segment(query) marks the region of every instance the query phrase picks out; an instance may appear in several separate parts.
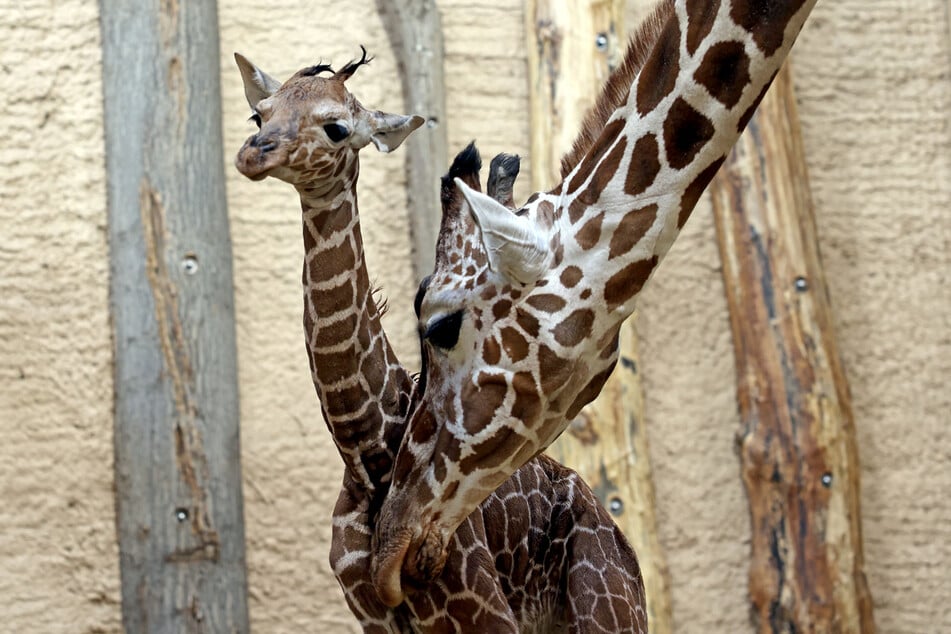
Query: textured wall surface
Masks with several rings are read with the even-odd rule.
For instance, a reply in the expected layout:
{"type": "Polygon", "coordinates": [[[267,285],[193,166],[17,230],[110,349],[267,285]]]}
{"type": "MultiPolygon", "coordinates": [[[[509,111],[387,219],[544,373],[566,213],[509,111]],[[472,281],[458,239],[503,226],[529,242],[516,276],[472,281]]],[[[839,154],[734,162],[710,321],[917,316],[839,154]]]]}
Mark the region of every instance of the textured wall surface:
{"type": "Polygon", "coordinates": [[[95,2],[67,0],[57,3],[57,11],[46,1],[32,0],[0,6],[0,38],[4,42],[0,65],[6,82],[0,108],[4,140],[0,150],[0,562],[0,630],[12,632],[109,632],[120,630],[118,561],[113,504],[111,343],[108,306],[105,185],[98,13],[95,2]]]}
{"type": "MultiPolygon", "coordinates": [[[[951,409],[951,296],[947,278],[951,269],[951,44],[947,0],[841,0],[820,3],[794,52],[795,75],[823,254],[837,321],[837,334],[852,388],[862,464],[862,495],[867,568],[880,632],[905,634],[951,630],[951,528],[948,413],[951,409]]],[[[0,35],[5,44],[0,66],[8,79],[0,113],[6,141],[0,148],[0,557],[0,632],[120,632],[112,486],[112,397],[98,11],[94,0],[30,1],[0,6],[0,35]]],[[[349,84],[366,106],[401,112],[402,97],[393,57],[373,0],[285,0],[273,3],[219,0],[225,145],[234,250],[250,603],[255,632],[357,631],[328,568],[329,518],[343,469],[322,422],[302,347],[300,277],[302,247],[297,197],[279,182],[248,183],[229,166],[233,155],[252,128],[232,53],[239,50],[279,79],[321,59],[340,64],[366,45],[377,59],[349,84]]],[[[746,589],[749,530],[747,508],[733,447],[737,424],[733,376],[733,356],[710,209],[702,202],[641,302],[638,317],[661,537],[671,567],[675,625],[682,632],[749,632],[746,589]]],[[[476,138],[486,159],[500,150],[528,155],[528,110],[522,3],[518,0],[440,0],[446,39],[450,153],[476,138]]],[[[359,192],[370,272],[391,300],[385,325],[405,363],[417,364],[402,154],[384,155],[365,150],[359,192]]],[[[630,26],[644,4],[632,2],[630,26]]],[[[516,197],[528,195],[525,176],[516,197]]]]}

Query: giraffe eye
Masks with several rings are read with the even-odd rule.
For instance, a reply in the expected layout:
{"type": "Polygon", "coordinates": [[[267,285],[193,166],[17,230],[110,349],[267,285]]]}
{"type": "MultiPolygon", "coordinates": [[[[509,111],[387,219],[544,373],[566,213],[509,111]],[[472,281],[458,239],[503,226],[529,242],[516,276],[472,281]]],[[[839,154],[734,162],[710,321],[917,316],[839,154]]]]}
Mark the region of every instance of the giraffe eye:
{"type": "Polygon", "coordinates": [[[249,119],[249,120],[254,122],[257,126],[259,130],[262,126],[262,120],[261,116],[258,112],[254,112],[249,119]]]}
{"type": "Polygon", "coordinates": [[[337,123],[323,125],[324,130],[328,137],[332,142],[337,143],[343,140],[349,136],[350,132],[344,125],[337,123]]]}
{"type": "Polygon", "coordinates": [[[461,328],[464,311],[460,310],[442,317],[430,324],[423,335],[423,339],[428,340],[432,345],[445,350],[449,350],[453,348],[458,341],[461,328]]]}

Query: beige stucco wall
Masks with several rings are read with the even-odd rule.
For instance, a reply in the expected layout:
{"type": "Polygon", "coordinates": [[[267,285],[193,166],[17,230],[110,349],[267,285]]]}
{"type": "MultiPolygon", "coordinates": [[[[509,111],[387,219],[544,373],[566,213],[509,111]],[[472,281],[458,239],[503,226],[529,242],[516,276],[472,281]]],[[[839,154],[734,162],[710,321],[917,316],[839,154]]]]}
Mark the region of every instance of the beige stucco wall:
{"type": "MultiPolygon", "coordinates": [[[[951,213],[951,44],[946,0],[843,0],[820,2],[793,55],[800,110],[837,333],[852,387],[862,464],[865,548],[879,631],[901,633],[951,631],[951,527],[949,431],[951,360],[951,213]]],[[[0,5],[0,66],[6,79],[0,117],[0,374],[0,632],[116,632],[121,630],[112,486],[112,397],[98,11],[94,0],[25,1],[0,5]]],[[[228,167],[228,189],[234,247],[250,605],[255,632],[333,632],[355,630],[326,564],[330,514],[341,472],[317,407],[301,345],[299,279],[301,244],[296,202],[288,187],[276,182],[248,183],[228,167]]],[[[670,561],[678,632],[748,632],[745,592],[749,527],[733,444],[737,428],[731,343],[709,208],[700,206],[641,302],[639,324],[662,543],[670,561]]],[[[278,3],[219,0],[226,162],[251,128],[231,52],[238,49],[280,78],[317,59],[344,61],[364,43],[378,58],[350,84],[366,105],[399,111],[401,98],[394,60],[372,0],[284,0],[278,3]]],[[[527,93],[521,0],[443,0],[451,150],[476,137],[485,156],[504,150],[528,155],[527,93]]],[[[404,360],[415,363],[402,156],[366,151],[359,192],[370,267],[391,301],[386,326],[404,360]]]]}

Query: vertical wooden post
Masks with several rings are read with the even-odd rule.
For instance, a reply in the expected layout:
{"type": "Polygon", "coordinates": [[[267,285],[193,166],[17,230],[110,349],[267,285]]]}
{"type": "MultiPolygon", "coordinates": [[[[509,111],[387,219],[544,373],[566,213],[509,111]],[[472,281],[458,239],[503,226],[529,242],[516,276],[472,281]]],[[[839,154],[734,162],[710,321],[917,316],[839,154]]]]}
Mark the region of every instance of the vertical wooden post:
{"type": "Polygon", "coordinates": [[[376,0],[380,12],[399,66],[407,112],[425,117],[427,121],[426,126],[407,139],[405,153],[408,173],[408,201],[412,235],[413,261],[417,281],[432,271],[435,257],[435,246],[440,224],[439,178],[449,168],[444,75],[444,47],[440,15],[435,0],[376,0]]]}
{"type": "Polygon", "coordinates": [[[243,513],[239,459],[238,400],[230,235],[225,198],[221,126],[217,11],[215,2],[100,0],[101,17],[112,310],[115,363],[115,472],[124,629],[128,632],[248,632],[243,513]]]}
{"type": "MultiPolygon", "coordinates": [[[[650,629],[656,634],[672,632],[668,569],[657,535],[653,485],[648,453],[642,386],[640,381],[635,329],[632,320],[622,327],[620,364],[597,400],[584,409],[565,434],[550,448],[549,453],[581,474],[613,515],[638,554],[645,581],[650,629]]],[[[584,115],[593,104],[613,65],[618,62],[627,38],[622,25],[623,0],[588,0],[570,3],[560,0],[528,0],[526,7],[532,123],[532,184],[536,190],[545,190],[560,181],[560,161],[580,129],[584,115]]]]}
{"type": "Polygon", "coordinates": [[[816,230],[790,73],[788,65],[777,77],[746,132],[711,186],[736,356],[738,401],[742,423],[739,441],[743,479],[751,505],[752,551],[749,589],[759,632],[874,632],[872,606],[864,573],[859,498],[859,469],[849,390],[835,344],[831,309],[817,244],[816,230]]]}

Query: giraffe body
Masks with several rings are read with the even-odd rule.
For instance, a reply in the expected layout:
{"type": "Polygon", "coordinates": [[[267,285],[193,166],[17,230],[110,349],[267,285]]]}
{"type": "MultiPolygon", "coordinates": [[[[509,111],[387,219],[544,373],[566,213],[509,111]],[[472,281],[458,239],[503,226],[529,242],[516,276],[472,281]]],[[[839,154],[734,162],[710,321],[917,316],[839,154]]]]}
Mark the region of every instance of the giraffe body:
{"type": "Polygon", "coordinates": [[[467,202],[460,213],[443,213],[434,272],[420,301],[419,326],[424,342],[426,392],[413,409],[394,471],[395,476],[377,526],[374,582],[392,595],[400,594],[399,575],[423,580],[431,575],[430,561],[400,560],[400,552],[414,552],[422,544],[436,552],[459,522],[503,480],[548,446],[599,392],[617,361],[619,326],[633,311],[636,297],[673,242],[701,194],[745,126],[792,45],[815,0],[667,0],[658,6],[608,83],[575,146],[562,163],[564,180],[550,192],[535,194],[515,213],[461,180],[456,181],[467,202]]]}
{"type": "MultiPolygon", "coordinates": [[[[343,485],[334,510],[330,562],[350,608],[366,632],[633,632],[647,632],[643,587],[635,554],[592,492],[574,472],[542,456],[520,468],[463,520],[438,553],[415,552],[435,574],[418,588],[408,578],[407,593],[381,599],[370,575],[375,521],[386,494],[415,388],[412,377],[399,363],[383,331],[366,270],[357,206],[358,150],[371,143],[386,152],[393,149],[421,123],[421,119],[365,110],[344,87],[344,82],[364,61],[349,64],[329,77],[330,67],[319,65],[300,71],[283,85],[236,54],[254,119],[261,128],[240,150],[235,164],[244,175],[257,180],[270,175],[293,184],[300,194],[304,235],[304,329],[312,376],[325,420],[345,464],[343,485]]],[[[501,201],[509,200],[518,164],[508,160],[493,171],[491,189],[501,201]]],[[[479,163],[460,161],[452,173],[477,184],[479,163]]],[[[459,208],[463,199],[447,179],[452,197],[444,203],[459,208]]]]}

